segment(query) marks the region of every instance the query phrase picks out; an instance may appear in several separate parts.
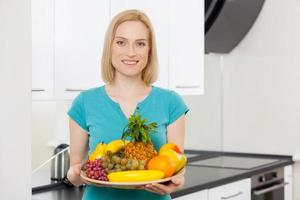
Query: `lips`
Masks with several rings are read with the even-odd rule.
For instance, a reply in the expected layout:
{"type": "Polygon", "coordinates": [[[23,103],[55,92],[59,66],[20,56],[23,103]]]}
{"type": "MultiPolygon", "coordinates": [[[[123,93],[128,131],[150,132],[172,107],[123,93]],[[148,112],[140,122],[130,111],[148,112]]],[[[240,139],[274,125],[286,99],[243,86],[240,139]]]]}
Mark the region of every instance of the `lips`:
{"type": "Polygon", "coordinates": [[[136,60],[122,60],[122,64],[123,63],[127,65],[135,65],[140,61],[136,60]]]}

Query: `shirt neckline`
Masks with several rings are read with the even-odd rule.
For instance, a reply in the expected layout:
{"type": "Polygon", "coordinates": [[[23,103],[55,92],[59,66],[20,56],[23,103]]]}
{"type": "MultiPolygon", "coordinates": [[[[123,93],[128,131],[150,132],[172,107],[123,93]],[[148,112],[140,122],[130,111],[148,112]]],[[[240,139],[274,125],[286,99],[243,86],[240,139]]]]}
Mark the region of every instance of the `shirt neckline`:
{"type": "MultiPolygon", "coordinates": [[[[124,112],[122,110],[120,104],[112,99],[107,93],[105,87],[105,86],[104,84],[101,88],[101,90],[104,96],[110,104],[114,106],[119,108],[125,118],[128,119],[124,112]]],[[[156,87],[152,85],[151,88],[150,92],[148,94],[144,99],[137,103],[136,108],[134,114],[138,108],[139,110],[140,108],[140,107],[147,103],[153,94],[156,87]]]]}

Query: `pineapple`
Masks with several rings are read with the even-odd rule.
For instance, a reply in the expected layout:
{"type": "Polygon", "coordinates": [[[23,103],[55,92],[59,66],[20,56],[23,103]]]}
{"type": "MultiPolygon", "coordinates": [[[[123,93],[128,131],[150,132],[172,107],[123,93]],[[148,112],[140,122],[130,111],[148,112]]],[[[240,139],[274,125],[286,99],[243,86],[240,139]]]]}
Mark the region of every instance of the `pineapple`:
{"type": "Polygon", "coordinates": [[[152,141],[151,143],[150,133],[154,132],[157,127],[157,123],[153,122],[151,123],[147,123],[147,119],[142,119],[140,115],[137,112],[135,115],[131,115],[129,119],[128,123],[124,129],[122,136],[122,139],[126,139],[125,138],[130,136],[131,140],[126,146],[125,149],[125,158],[130,158],[139,160],[143,160],[147,162],[153,157],[157,155],[157,152],[154,147],[152,141]]]}

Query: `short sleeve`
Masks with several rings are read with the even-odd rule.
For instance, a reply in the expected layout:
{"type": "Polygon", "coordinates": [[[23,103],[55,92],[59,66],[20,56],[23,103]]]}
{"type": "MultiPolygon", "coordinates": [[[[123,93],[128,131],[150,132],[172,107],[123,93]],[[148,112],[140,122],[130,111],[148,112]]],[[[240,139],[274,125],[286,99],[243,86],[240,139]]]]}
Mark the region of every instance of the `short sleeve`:
{"type": "Polygon", "coordinates": [[[173,91],[171,91],[169,105],[169,120],[168,125],[172,124],[175,121],[184,114],[186,114],[189,110],[189,109],[185,103],[183,99],[180,95],[173,91]]]}
{"type": "Polygon", "coordinates": [[[84,104],[84,96],[82,92],[73,100],[71,107],[67,113],[70,117],[71,118],[83,129],[88,132],[88,129],[86,121],[86,114],[84,104]]]}

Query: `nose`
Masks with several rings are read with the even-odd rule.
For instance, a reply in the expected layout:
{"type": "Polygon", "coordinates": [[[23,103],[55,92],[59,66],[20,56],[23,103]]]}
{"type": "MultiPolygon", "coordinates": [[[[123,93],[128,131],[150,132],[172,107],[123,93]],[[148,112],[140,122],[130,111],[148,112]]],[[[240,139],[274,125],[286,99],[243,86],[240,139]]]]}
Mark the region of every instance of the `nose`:
{"type": "Polygon", "coordinates": [[[130,44],[127,50],[127,55],[130,57],[134,57],[136,54],[136,50],[134,46],[134,44],[130,44]]]}

